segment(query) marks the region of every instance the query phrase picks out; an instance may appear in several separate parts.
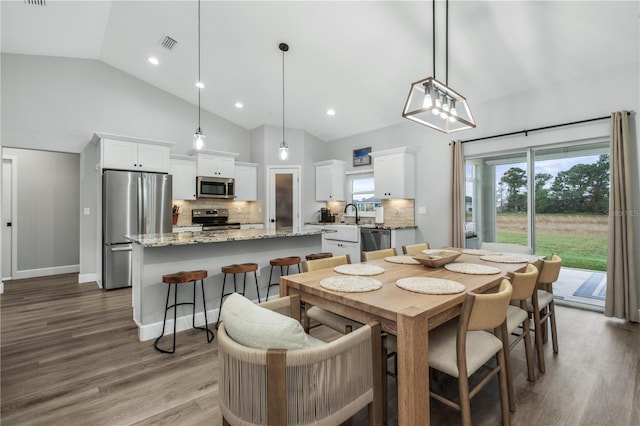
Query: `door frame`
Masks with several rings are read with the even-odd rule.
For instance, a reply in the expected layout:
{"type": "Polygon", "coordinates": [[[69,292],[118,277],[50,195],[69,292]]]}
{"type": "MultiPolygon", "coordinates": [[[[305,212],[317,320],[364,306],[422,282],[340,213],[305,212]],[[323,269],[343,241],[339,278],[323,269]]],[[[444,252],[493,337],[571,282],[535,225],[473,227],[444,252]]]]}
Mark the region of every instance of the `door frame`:
{"type": "Polygon", "coordinates": [[[275,200],[272,196],[274,192],[271,185],[272,175],[278,172],[289,172],[294,175],[295,180],[293,187],[294,194],[293,195],[294,200],[293,207],[293,228],[300,228],[301,196],[301,183],[300,178],[302,173],[300,165],[267,165],[266,168],[265,191],[266,196],[265,211],[264,219],[266,228],[275,228],[275,224],[271,225],[270,218],[272,209],[275,209],[275,200]]]}
{"type": "MultiPolygon", "coordinates": [[[[6,160],[10,161],[12,165],[11,176],[12,181],[11,184],[11,198],[12,202],[11,211],[11,220],[12,224],[11,229],[11,277],[0,277],[3,279],[10,279],[15,276],[17,269],[17,232],[18,228],[17,219],[17,179],[18,157],[14,155],[2,155],[3,163],[3,168],[5,159],[6,160]]],[[[1,258],[0,256],[0,276],[2,271],[1,258]]],[[[3,283],[0,289],[0,293],[4,291],[3,283]]]]}

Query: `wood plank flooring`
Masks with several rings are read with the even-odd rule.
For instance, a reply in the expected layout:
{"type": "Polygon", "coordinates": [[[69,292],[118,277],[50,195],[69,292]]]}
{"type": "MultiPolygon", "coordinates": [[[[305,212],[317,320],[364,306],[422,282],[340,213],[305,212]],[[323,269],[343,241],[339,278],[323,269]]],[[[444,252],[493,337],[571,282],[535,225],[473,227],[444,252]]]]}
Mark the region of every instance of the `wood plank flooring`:
{"type": "MultiPolygon", "coordinates": [[[[176,355],[165,355],[154,350],[153,341],[138,342],[136,325],[132,322],[131,291],[127,289],[106,292],[91,284],[77,284],[77,274],[5,282],[5,292],[1,297],[1,394],[0,422],[3,426],[16,425],[88,424],[93,425],[220,425],[221,419],[217,403],[217,341],[207,344],[204,332],[195,330],[178,333],[176,355]]],[[[518,409],[511,417],[512,425],[639,425],[640,418],[640,325],[604,318],[601,314],[564,307],[557,307],[560,354],[554,357],[549,343],[546,348],[547,374],[538,374],[536,383],[527,382],[522,345],[513,353],[518,409]]],[[[496,384],[491,384],[472,401],[472,418],[475,425],[501,424],[496,384]]],[[[458,413],[432,401],[432,425],[459,424],[458,413]]],[[[390,380],[390,424],[395,424],[395,382],[390,380]]],[[[313,332],[316,336],[330,338],[331,332],[318,326],[313,332]]],[[[353,420],[355,425],[366,424],[366,415],[363,411],[353,420]]],[[[447,378],[438,381],[440,386],[449,386],[447,378]]]]}

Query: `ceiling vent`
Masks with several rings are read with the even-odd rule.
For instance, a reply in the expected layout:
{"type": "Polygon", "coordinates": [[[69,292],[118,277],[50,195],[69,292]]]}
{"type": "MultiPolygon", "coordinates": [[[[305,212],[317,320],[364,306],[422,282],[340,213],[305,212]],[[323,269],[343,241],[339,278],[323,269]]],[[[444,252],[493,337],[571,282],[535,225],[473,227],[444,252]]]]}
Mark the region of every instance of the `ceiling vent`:
{"type": "Polygon", "coordinates": [[[24,3],[27,5],[42,6],[46,6],[46,0],[24,0],[24,3]]]}
{"type": "Polygon", "coordinates": [[[161,39],[160,44],[167,49],[170,50],[177,44],[176,40],[166,35],[163,35],[165,36],[161,39]]]}

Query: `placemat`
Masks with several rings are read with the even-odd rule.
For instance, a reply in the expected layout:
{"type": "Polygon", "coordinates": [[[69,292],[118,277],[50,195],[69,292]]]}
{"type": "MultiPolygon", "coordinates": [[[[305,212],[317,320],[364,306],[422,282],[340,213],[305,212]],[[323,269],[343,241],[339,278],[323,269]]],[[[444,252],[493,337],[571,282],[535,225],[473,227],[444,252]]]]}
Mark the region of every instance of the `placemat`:
{"type": "Polygon", "coordinates": [[[400,255],[398,256],[393,256],[385,257],[384,260],[391,263],[404,264],[420,265],[420,262],[407,255],[400,255]]]}
{"type": "Polygon", "coordinates": [[[465,286],[455,281],[429,277],[408,277],[399,279],[396,283],[397,286],[403,289],[414,292],[426,294],[432,294],[436,295],[441,294],[453,294],[465,291],[465,286]]]}
{"type": "Polygon", "coordinates": [[[461,253],[472,255],[482,256],[495,254],[496,253],[489,250],[477,249],[465,249],[461,251],[463,252],[461,253]]]}
{"type": "Polygon", "coordinates": [[[469,263],[450,263],[443,266],[449,271],[456,272],[465,274],[480,275],[488,275],[500,273],[501,271],[500,269],[492,266],[469,263]]]}
{"type": "Polygon", "coordinates": [[[341,265],[334,267],[334,271],[342,274],[359,276],[378,275],[384,273],[384,268],[375,265],[371,265],[363,263],[359,263],[357,264],[347,264],[341,265]]]}
{"type": "Polygon", "coordinates": [[[504,255],[488,255],[486,256],[481,256],[480,259],[491,262],[500,263],[528,263],[528,259],[520,257],[504,255]]]}
{"type": "Polygon", "coordinates": [[[382,287],[382,283],[378,280],[372,278],[359,276],[336,276],[324,278],[320,281],[320,285],[325,289],[341,292],[366,292],[376,290],[382,287]]]}

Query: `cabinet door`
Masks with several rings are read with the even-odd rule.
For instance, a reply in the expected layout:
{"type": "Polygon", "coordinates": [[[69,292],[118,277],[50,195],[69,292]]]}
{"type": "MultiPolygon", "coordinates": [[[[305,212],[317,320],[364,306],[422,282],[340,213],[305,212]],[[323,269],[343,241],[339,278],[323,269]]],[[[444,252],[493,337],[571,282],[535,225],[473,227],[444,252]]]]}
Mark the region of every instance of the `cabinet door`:
{"type": "Polygon", "coordinates": [[[239,165],[235,167],[235,189],[236,201],[257,201],[257,168],[253,166],[241,166],[239,165]]]}
{"type": "Polygon", "coordinates": [[[196,200],[196,166],[195,161],[172,159],[171,162],[171,173],[173,176],[173,199],[178,200],[196,200]]]}
{"type": "Polygon", "coordinates": [[[348,242],[341,241],[337,240],[326,240],[323,236],[322,247],[322,252],[329,252],[333,254],[333,256],[349,255],[352,263],[358,263],[361,261],[360,248],[360,243],[348,242]]]}
{"type": "Polygon", "coordinates": [[[235,159],[231,157],[219,157],[218,169],[221,177],[230,178],[235,178],[235,159]]]}
{"type": "Polygon", "coordinates": [[[107,168],[129,170],[138,170],[138,159],[137,144],[131,142],[106,139],[102,139],[102,167],[107,168]]]}
{"type": "Polygon", "coordinates": [[[231,178],[235,178],[235,159],[232,157],[209,155],[199,155],[197,161],[197,172],[198,176],[220,177],[231,178]]]}
{"type": "Polygon", "coordinates": [[[375,193],[377,198],[386,199],[413,198],[415,194],[414,171],[414,159],[413,155],[400,153],[381,156],[376,158],[374,164],[375,193]]]}
{"type": "Polygon", "coordinates": [[[383,199],[387,199],[391,197],[390,182],[391,178],[389,173],[393,172],[390,169],[390,156],[382,156],[375,159],[374,164],[374,174],[375,194],[376,198],[383,199]]]}
{"type": "Polygon", "coordinates": [[[331,165],[323,165],[321,166],[316,166],[316,201],[337,201],[344,200],[344,168],[331,165]]]}
{"type": "Polygon", "coordinates": [[[139,143],[141,144],[137,144],[138,150],[138,167],[140,171],[163,172],[170,172],[170,148],[166,146],[146,144],[139,143]]]}

